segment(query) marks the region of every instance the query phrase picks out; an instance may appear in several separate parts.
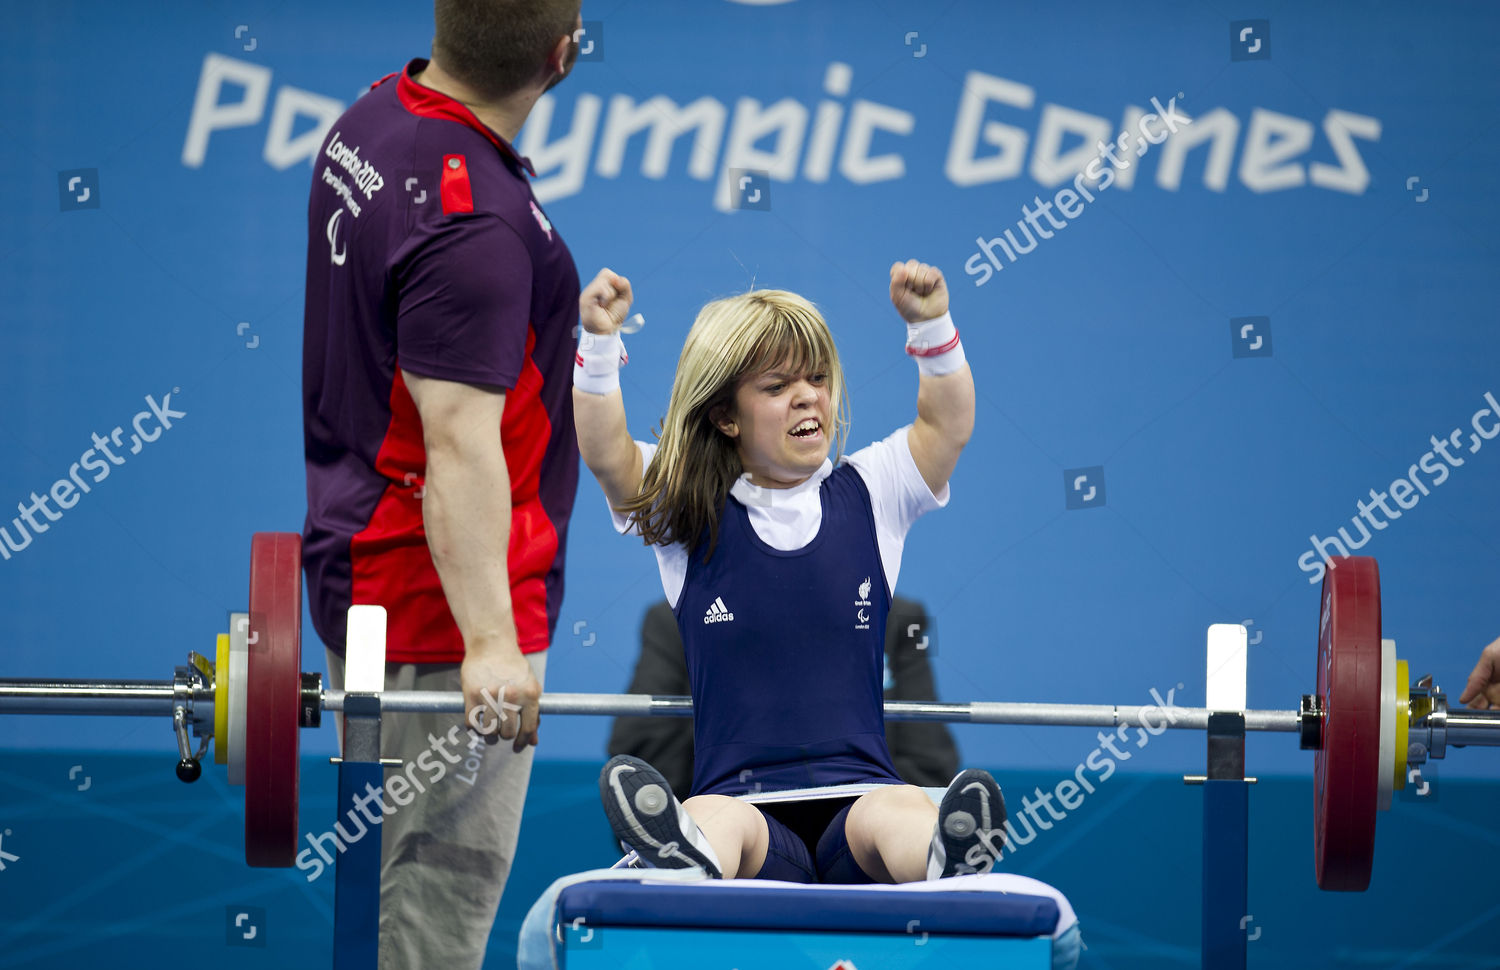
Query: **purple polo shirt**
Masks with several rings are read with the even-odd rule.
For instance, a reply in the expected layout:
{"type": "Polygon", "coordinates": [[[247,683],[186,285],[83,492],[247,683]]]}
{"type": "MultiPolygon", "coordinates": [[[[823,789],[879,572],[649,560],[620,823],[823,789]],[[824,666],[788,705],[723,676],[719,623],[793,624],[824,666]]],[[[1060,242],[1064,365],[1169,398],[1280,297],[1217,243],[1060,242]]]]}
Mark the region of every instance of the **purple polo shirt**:
{"type": "Polygon", "coordinates": [[[426,541],[421,501],[426,462],[421,421],[400,372],[505,390],[507,399],[498,432],[510,474],[512,510],[508,563],[517,636],[523,653],[547,649],[562,600],[566,534],[579,476],[570,384],[580,283],[571,254],[530,190],[531,164],[461,104],[412,80],[427,64],[416,59],[372,88],[334,123],[315,163],[309,206],[303,392],[308,511],[304,531],[304,560],[314,624],[325,644],[342,652],[350,603],[384,605],[388,610],[388,659],[395,662],[457,662],[463,658],[463,641],[447,605],[426,541]]]}

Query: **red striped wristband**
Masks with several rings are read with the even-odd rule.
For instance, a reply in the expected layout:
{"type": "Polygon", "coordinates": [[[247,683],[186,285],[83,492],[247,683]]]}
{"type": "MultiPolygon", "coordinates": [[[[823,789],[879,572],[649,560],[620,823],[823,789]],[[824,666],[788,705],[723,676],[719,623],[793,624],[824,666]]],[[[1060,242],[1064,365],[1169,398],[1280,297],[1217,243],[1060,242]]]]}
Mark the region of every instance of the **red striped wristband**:
{"type": "Polygon", "coordinates": [[[937,347],[923,348],[915,348],[908,344],[905,349],[908,356],[927,358],[940,356],[949,352],[958,346],[960,340],[959,331],[955,328],[952,337],[937,347]]]}

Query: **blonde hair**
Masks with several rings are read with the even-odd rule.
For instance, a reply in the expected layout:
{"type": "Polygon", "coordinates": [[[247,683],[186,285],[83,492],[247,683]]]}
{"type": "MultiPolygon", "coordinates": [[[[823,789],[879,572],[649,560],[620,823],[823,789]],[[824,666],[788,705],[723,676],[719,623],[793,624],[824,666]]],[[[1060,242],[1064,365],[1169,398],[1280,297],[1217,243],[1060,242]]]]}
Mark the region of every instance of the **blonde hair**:
{"type": "Polygon", "coordinates": [[[698,314],[680,355],[666,416],[658,429],[658,449],[644,473],[638,494],[617,509],[634,520],[647,544],[683,543],[691,554],[707,532],[706,562],[717,544],[719,520],[731,487],[744,471],[735,443],[714,424],[712,416],[721,407],[733,408],[737,390],[744,380],[779,368],[796,375],[826,374],[834,424],[835,461],[842,456],[848,428],[848,402],[838,355],[828,326],[813,304],[795,293],[779,290],[757,290],[708,303],[698,314]]]}

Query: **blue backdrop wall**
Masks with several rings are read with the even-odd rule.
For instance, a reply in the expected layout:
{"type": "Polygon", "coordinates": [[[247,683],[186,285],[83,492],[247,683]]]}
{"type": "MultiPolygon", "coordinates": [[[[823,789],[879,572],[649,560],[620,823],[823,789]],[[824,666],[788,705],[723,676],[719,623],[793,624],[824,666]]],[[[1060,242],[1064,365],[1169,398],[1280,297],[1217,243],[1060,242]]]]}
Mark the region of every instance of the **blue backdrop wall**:
{"type": "MultiPolygon", "coordinates": [[[[632,277],[648,327],[633,339],[624,382],[633,433],[645,438],[665,407],[672,366],[698,306],[753,285],[797,289],[822,306],[839,340],[852,392],[855,448],[912,419],[917,383],[885,292],[888,264],[915,255],[944,269],[979,391],[978,428],[954,479],[952,506],[920,522],[907,546],[900,586],[934,613],[938,683],[945,698],[1141,703],[1174,689],[1177,703],[1202,704],[1204,629],[1216,621],[1251,625],[1250,706],[1288,709],[1313,685],[1319,539],[1346,533],[1382,563],[1386,636],[1455,695],[1481,646],[1500,632],[1500,457],[1497,359],[1494,161],[1500,93],[1491,44],[1500,10],[1476,4],[1265,4],[1247,13],[1210,3],[1080,4],[1047,10],[1012,4],[621,2],[586,4],[588,55],[534,112],[519,145],[538,165],[537,192],[587,277],[604,264],[632,277]],[[1091,169],[1086,195],[1059,196],[1121,128],[1137,134],[1091,169]]],[[[3,675],[165,677],[190,648],[205,652],[245,597],[250,532],[299,528],[304,510],[299,399],[304,217],[313,154],[330,121],[372,81],[427,50],[432,17],[426,4],[304,5],[249,1],[236,4],[45,4],[10,9],[1,42],[7,108],[0,120],[0,359],[0,522],[13,542],[0,551],[3,675]],[[118,426],[122,464],[25,534],[23,511],[118,426]]],[[[584,473],[569,551],[568,592],[547,672],[550,690],[618,691],[628,682],[641,612],[661,592],[650,552],[611,533],[599,487],[584,473]]],[[[966,761],[1068,772],[1098,744],[1090,730],[961,729],[966,761]]],[[[0,746],[171,749],[165,724],[0,720],[0,746]]],[[[607,725],[552,717],[541,731],[545,758],[598,758],[607,725]]],[[[1171,772],[1201,767],[1202,738],[1166,734],[1122,767],[1171,772]]],[[[1252,740],[1252,772],[1304,772],[1311,761],[1287,737],[1252,740]]],[[[1443,771],[1494,776],[1490,752],[1470,752],[1443,771]]],[[[306,668],[323,666],[310,632],[306,668]]],[[[328,730],[303,743],[331,751],[328,730]]]]}

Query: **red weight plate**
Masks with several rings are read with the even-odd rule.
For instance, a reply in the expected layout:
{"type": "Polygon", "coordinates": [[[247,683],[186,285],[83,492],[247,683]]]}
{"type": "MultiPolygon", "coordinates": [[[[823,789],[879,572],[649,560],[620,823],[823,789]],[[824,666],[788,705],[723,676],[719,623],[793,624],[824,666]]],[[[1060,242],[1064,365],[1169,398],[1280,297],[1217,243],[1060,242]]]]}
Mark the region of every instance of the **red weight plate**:
{"type": "Polygon", "coordinates": [[[294,865],[298,840],[300,660],[300,628],[302,611],[300,535],[285,533],[256,533],[252,540],[249,598],[249,647],[247,689],[245,796],[246,804],[245,850],[248,865],[260,867],[288,867],[294,865]]]}
{"type": "Polygon", "coordinates": [[[1363,891],[1368,887],[1373,861],[1378,794],[1381,684],[1381,614],[1378,565],[1371,557],[1335,558],[1323,581],[1316,680],[1325,713],[1321,748],[1315,756],[1315,862],[1317,883],[1324,890],[1363,891]]]}

